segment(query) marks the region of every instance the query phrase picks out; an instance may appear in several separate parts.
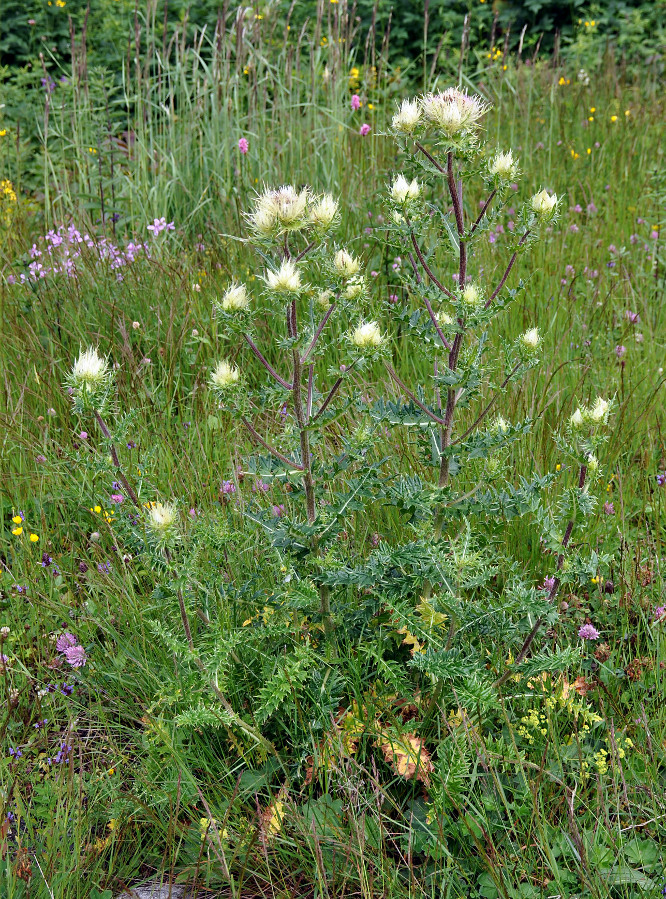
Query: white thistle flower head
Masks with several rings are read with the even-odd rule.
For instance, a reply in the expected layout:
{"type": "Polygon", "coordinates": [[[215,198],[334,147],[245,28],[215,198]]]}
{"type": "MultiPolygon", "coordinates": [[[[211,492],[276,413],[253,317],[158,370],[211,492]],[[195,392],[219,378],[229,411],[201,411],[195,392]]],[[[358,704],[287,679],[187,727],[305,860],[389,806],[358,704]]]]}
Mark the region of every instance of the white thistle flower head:
{"type": "Polygon", "coordinates": [[[514,158],[511,149],[507,152],[498,152],[489,163],[489,171],[491,175],[499,177],[503,180],[511,181],[517,176],[517,162],[514,158]]]}
{"type": "Polygon", "coordinates": [[[420,194],[420,185],[414,178],[410,183],[401,173],[395,179],[391,187],[391,195],[394,201],[398,203],[403,204],[408,201],[417,199],[420,194]]]}
{"type": "Polygon", "coordinates": [[[401,212],[396,211],[398,210],[393,210],[392,214],[392,218],[395,223],[399,225],[404,223],[405,219],[401,212]]]}
{"type": "Polygon", "coordinates": [[[594,405],[589,411],[589,417],[591,421],[598,423],[606,420],[610,407],[610,402],[598,396],[594,405]]]}
{"type": "Polygon", "coordinates": [[[84,351],[82,349],[78,358],[74,364],[71,373],[71,381],[73,387],[93,392],[104,384],[108,377],[109,373],[108,361],[104,358],[99,356],[97,348],[91,347],[84,351]]]}
{"type": "Polygon", "coordinates": [[[375,348],[381,345],[383,338],[378,323],[375,321],[359,324],[354,331],[352,335],[352,343],[356,346],[362,349],[375,348]]]}
{"type": "Polygon", "coordinates": [[[362,275],[358,275],[351,278],[348,282],[343,293],[344,298],[349,299],[355,299],[363,293],[366,285],[364,277],[362,275]]]}
{"type": "Polygon", "coordinates": [[[478,125],[479,120],[490,107],[480,97],[472,96],[453,87],[442,92],[426,94],[421,101],[421,106],[425,117],[448,137],[453,137],[462,132],[465,133],[473,131],[478,125]]]}
{"type": "Polygon", "coordinates": [[[599,469],[599,464],[598,460],[594,454],[589,454],[586,464],[590,472],[595,472],[599,469]]]}
{"type": "Polygon", "coordinates": [[[502,416],[498,416],[495,422],[495,427],[498,433],[506,433],[509,429],[509,424],[502,416]]]}
{"type": "Polygon", "coordinates": [[[330,290],[324,290],[320,291],[317,297],[317,303],[322,307],[327,309],[331,304],[333,296],[333,292],[330,290]]]}
{"type": "Polygon", "coordinates": [[[210,382],[212,387],[219,392],[223,392],[236,385],[239,381],[240,377],[240,373],[238,369],[227,361],[223,359],[219,361],[216,367],[211,374],[210,382]]]}
{"type": "Polygon", "coordinates": [[[165,503],[157,502],[151,504],[147,512],[146,523],[154,538],[159,545],[167,545],[175,535],[177,519],[176,506],[174,503],[165,503]]]}
{"type": "Polygon", "coordinates": [[[310,218],[313,225],[318,229],[324,231],[330,228],[337,218],[339,205],[337,201],[329,194],[325,194],[316,201],[312,206],[310,212],[310,218]]]}
{"type": "Polygon", "coordinates": [[[402,133],[411,134],[418,124],[421,118],[422,111],[418,100],[410,100],[404,99],[401,104],[399,110],[392,118],[392,126],[394,130],[402,133]]]}
{"type": "Polygon", "coordinates": [[[333,263],[334,269],[337,274],[346,278],[350,278],[357,274],[360,270],[360,261],[345,250],[341,248],[335,255],[333,263]]]}
{"type": "Polygon", "coordinates": [[[558,197],[555,193],[549,194],[547,190],[543,189],[532,197],[530,202],[533,210],[538,216],[546,220],[550,219],[555,213],[558,201],[558,197]]]}
{"type": "Polygon", "coordinates": [[[464,286],[462,293],[462,299],[464,303],[470,306],[476,306],[482,299],[482,294],[479,288],[475,284],[471,283],[464,286]]]}
{"type": "Polygon", "coordinates": [[[302,288],[300,273],[295,264],[290,260],[284,260],[281,265],[280,269],[276,272],[269,270],[266,273],[265,280],[268,286],[273,290],[280,293],[294,293],[299,292],[302,288]]]}
{"type": "Polygon", "coordinates": [[[440,326],[447,326],[453,324],[453,319],[445,310],[440,310],[436,316],[437,321],[440,326]]]}
{"type": "Polygon", "coordinates": [[[283,231],[299,230],[308,223],[309,213],[308,209],[311,197],[309,189],[305,188],[300,192],[290,185],[286,185],[277,189],[271,189],[256,197],[254,210],[248,217],[251,224],[257,233],[263,237],[273,236],[283,231]]]}
{"type": "Polygon", "coordinates": [[[571,416],[569,420],[570,427],[574,430],[578,430],[583,426],[584,422],[584,413],[579,406],[571,416]]]}
{"type": "Polygon", "coordinates": [[[250,300],[245,285],[233,282],[226,290],[220,302],[220,306],[224,311],[231,312],[240,311],[245,309],[249,306],[250,300]]]}
{"type": "Polygon", "coordinates": [[[521,340],[526,349],[533,351],[539,347],[542,338],[537,327],[527,330],[522,336],[521,340]]]}

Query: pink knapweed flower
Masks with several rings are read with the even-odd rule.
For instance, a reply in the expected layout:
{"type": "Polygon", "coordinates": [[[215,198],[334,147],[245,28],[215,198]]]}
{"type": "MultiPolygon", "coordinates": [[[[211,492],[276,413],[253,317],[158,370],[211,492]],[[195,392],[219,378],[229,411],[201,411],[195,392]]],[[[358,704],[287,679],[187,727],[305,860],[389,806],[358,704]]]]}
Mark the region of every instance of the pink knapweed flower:
{"type": "Polygon", "coordinates": [[[611,502],[606,502],[604,505],[603,509],[605,514],[610,516],[615,514],[614,504],[611,502]]]}
{"type": "Polygon", "coordinates": [[[363,137],[367,136],[370,133],[371,129],[370,125],[366,123],[362,124],[359,130],[359,134],[363,137]]]}
{"type": "Polygon", "coordinates": [[[245,137],[241,137],[238,142],[238,148],[240,153],[244,155],[248,153],[249,149],[249,145],[248,141],[245,137]]]}
{"type": "Polygon", "coordinates": [[[579,628],[578,635],[581,639],[588,640],[596,640],[600,638],[600,634],[596,628],[591,624],[584,624],[579,628]]]}
{"type": "Polygon", "coordinates": [[[626,347],[623,345],[617,345],[615,349],[615,353],[618,358],[621,358],[626,352],[626,347]]]}
{"type": "Polygon", "coordinates": [[[360,98],[357,94],[354,94],[351,99],[351,107],[353,111],[357,111],[361,107],[361,103],[360,98]]]}
{"type": "Polygon", "coordinates": [[[119,493],[115,493],[110,495],[110,502],[116,504],[122,504],[124,501],[124,495],[119,493]]]}

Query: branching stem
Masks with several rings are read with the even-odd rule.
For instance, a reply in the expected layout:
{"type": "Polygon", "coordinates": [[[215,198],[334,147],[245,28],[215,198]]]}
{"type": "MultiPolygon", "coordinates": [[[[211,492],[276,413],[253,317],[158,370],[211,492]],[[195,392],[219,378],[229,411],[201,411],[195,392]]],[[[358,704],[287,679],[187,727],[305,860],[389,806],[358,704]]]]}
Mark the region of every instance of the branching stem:
{"type": "Polygon", "coordinates": [[[103,435],[109,442],[109,448],[111,457],[119,479],[131,500],[137,509],[141,508],[139,500],[136,494],[122,470],[116,448],[111,439],[110,433],[99,411],[95,408],[94,414],[99,427],[103,435]]]}

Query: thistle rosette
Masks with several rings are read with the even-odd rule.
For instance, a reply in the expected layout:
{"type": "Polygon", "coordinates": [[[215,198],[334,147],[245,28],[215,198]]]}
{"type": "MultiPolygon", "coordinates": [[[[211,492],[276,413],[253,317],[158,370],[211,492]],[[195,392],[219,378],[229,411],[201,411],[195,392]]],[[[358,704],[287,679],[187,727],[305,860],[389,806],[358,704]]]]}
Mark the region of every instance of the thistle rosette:
{"type": "Polygon", "coordinates": [[[113,385],[113,371],[106,357],[100,356],[96,347],[90,347],[85,350],[81,349],[79,355],[65,381],[65,385],[71,395],[74,407],[74,411],[78,414],[94,411],[103,412],[108,402],[110,391],[113,385]]]}

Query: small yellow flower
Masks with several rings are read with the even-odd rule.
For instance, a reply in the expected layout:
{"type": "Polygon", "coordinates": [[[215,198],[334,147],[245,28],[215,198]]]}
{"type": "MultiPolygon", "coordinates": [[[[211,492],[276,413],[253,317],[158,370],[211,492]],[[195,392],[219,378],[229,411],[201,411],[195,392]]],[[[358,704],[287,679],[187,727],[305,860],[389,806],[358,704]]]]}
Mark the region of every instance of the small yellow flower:
{"type": "Polygon", "coordinates": [[[558,463],[556,466],[556,471],[558,471],[558,473],[561,469],[561,464],[558,463]]]}
{"type": "Polygon", "coordinates": [[[16,525],[21,525],[23,518],[19,515],[17,515],[12,518],[12,522],[16,525]]]}
{"type": "Polygon", "coordinates": [[[29,538],[31,542],[35,543],[39,541],[39,536],[33,533],[31,533],[29,538]]]}
{"type": "Polygon", "coordinates": [[[588,117],[588,121],[591,122],[595,121],[594,120],[594,115],[593,117],[592,115],[588,117]]]}
{"type": "Polygon", "coordinates": [[[101,506],[97,505],[95,506],[93,511],[98,514],[101,513],[101,506]]]}
{"type": "Polygon", "coordinates": [[[592,151],[591,148],[587,148],[587,154],[590,155],[592,151]]]}
{"type": "Polygon", "coordinates": [[[2,137],[6,136],[7,132],[7,130],[6,129],[2,129],[1,131],[0,129],[0,137],[2,137]]]}
{"type": "Polygon", "coordinates": [[[618,118],[617,115],[613,115],[610,117],[610,121],[612,122],[616,122],[618,118]]]}
{"type": "Polygon", "coordinates": [[[590,112],[593,113],[596,111],[596,107],[590,107],[590,112]]]}
{"type": "Polygon", "coordinates": [[[20,536],[23,532],[23,528],[21,527],[17,527],[12,530],[12,534],[16,536],[20,536]]]}

